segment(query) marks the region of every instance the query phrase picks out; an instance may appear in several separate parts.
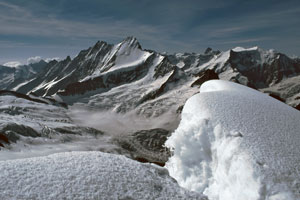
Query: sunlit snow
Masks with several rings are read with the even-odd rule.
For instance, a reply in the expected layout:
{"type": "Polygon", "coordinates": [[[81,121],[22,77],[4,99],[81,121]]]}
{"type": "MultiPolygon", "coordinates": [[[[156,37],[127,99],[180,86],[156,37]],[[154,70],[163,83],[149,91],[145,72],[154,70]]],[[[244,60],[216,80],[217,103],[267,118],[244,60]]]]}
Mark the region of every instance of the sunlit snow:
{"type": "Polygon", "coordinates": [[[300,132],[300,112],[262,93],[238,84],[219,80],[212,80],[203,84],[200,89],[200,93],[189,99],[183,108],[182,119],[178,128],[167,141],[166,145],[174,150],[174,154],[167,163],[167,167],[173,177],[184,187],[193,191],[204,192],[211,200],[227,200],[290,199],[300,199],[300,169],[300,132]]]}

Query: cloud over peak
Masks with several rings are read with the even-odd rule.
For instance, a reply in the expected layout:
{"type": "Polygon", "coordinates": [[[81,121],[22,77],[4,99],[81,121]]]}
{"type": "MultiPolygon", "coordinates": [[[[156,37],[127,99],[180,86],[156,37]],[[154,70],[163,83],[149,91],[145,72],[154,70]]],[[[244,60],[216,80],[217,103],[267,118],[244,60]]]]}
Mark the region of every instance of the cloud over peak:
{"type": "Polygon", "coordinates": [[[42,59],[40,56],[34,56],[36,57],[31,57],[27,59],[27,64],[32,64],[40,62],[42,59]]]}

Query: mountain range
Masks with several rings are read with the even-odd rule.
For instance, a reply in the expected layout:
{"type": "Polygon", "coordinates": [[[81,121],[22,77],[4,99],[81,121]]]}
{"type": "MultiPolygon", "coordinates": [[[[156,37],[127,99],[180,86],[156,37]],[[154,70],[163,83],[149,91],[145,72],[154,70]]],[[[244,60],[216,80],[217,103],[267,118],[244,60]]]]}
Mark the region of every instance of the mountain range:
{"type": "MultiPolygon", "coordinates": [[[[169,54],[143,49],[135,37],[128,37],[116,45],[100,41],[90,48],[81,51],[73,59],[69,56],[63,60],[46,62],[42,60],[37,63],[21,66],[15,68],[0,66],[0,98],[1,102],[0,131],[11,142],[22,141],[27,144],[33,144],[25,137],[30,136],[48,138],[57,138],[58,143],[69,141],[79,141],[78,135],[84,136],[87,145],[93,138],[113,146],[104,150],[97,145],[92,147],[96,150],[101,149],[106,152],[120,153],[141,161],[149,161],[163,164],[167,160],[169,153],[163,146],[164,142],[171,132],[177,128],[181,117],[180,113],[187,99],[199,92],[199,88],[206,80],[219,79],[227,80],[251,87],[299,109],[300,101],[300,59],[290,57],[274,50],[264,50],[257,47],[247,48],[237,47],[223,52],[207,48],[204,53],[179,53],[169,54]]],[[[18,148],[11,144],[7,148],[18,148]]],[[[92,148],[88,145],[83,148],[92,148]]]]}
{"type": "Polygon", "coordinates": [[[247,49],[238,47],[223,52],[209,48],[202,54],[194,53],[178,53],[172,54],[160,53],[150,50],[143,49],[135,37],[129,37],[115,45],[100,41],[90,48],[83,50],[73,59],[69,57],[59,62],[54,60],[47,63],[42,60],[37,63],[14,68],[0,66],[0,90],[11,90],[21,93],[44,97],[50,96],[69,105],[80,102],[84,102],[96,109],[103,110],[112,110],[119,113],[125,113],[133,110],[137,113],[148,117],[160,115],[174,106],[178,109],[185,101],[189,97],[197,92],[196,88],[210,76],[239,83],[259,90],[277,97],[294,107],[298,106],[300,102],[298,94],[300,90],[299,80],[300,70],[300,58],[291,58],[274,50],[263,50],[257,47],[247,49]],[[158,109],[154,109],[155,105],[160,105],[158,109]]]}

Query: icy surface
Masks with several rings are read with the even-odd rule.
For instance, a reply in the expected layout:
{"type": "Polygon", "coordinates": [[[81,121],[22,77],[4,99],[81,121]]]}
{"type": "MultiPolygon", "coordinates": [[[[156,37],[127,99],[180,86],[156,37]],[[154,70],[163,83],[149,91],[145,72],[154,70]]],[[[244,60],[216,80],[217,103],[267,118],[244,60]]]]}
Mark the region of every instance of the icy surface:
{"type": "Polygon", "coordinates": [[[122,156],[115,155],[97,152],[72,152],[55,154],[50,156],[6,161],[0,161],[0,167],[1,171],[0,176],[0,199],[96,199],[192,199],[206,199],[201,195],[193,192],[189,192],[179,187],[175,180],[170,177],[166,169],[156,166],[148,164],[142,164],[122,156]]]}
{"type": "Polygon", "coordinates": [[[193,191],[202,192],[207,195],[209,199],[231,200],[282,199],[300,199],[300,181],[300,142],[299,125],[300,112],[262,93],[238,84],[219,80],[213,80],[204,83],[200,89],[200,93],[189,99],[182,110],[182,119],[178,128],[167,141],[166,145],[174,149],[174,154],[167,163],[167,167],[171,175],[184,187],[193,191]]]}

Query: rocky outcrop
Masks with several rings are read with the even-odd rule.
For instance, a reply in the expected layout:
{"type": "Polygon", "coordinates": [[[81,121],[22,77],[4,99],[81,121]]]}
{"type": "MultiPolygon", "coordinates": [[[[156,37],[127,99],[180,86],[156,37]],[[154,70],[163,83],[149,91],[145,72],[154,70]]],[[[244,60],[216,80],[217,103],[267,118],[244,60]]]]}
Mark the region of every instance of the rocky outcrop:
{"type": "Polygon", "coordinates": [[[200,78],[198,78],[198,79],[191,84],[191,87],[197,86],[201,86],[205,81],[216,79],[219,79],[218,75],[214,70],[208,69],[208,70],[201,72],[195,75],[200,78]]]}
{"type": "Polygon", "coordinates": [[[5,134],[1,134],[0,132],[0,147],[4,147],[4,144],[10,144],[9,140],[5,134]]]}
{"type": "Polygon", "coordinates": [[[15,96],[15,97],[24,99],[38,103],[54,105],[58,106],[67,107],[67,105],[65,103],[61,102],[57,102],[56,100],[49,97],[40,97],[33,95],[27,95],[13,91],[5,90],[0,90],[0,96],[4,95],[8,95],[15,96]]]}
{"type": "Polygon", "coordinates": [[[142,130],[138,131],[131,134],[127,137],[121,138],[116,138],[115,141],[124,149],[128,151],[132,158],[140,162],[147,162],[154,163],[158,165],[163,166],[168,159],[170,155],[170,151],[164,147],[165,140],[166,141],[168,136],[170,136],[170,132],[164,129],[156,128],[158,129],[142,130]]]}
{"type": "Polygon", "coordinates": [[[283,54],[275,52],[271,50],[268,52],[264,52],[258,48],[253,50],[242,51],[238,51],[230,50],[230,56],[228,62],[234,70],[238,71],[242,75],[247,78],[249,82],[257,88],[262,88],[267,87],[273,84],[279,83],[281,81],[285,78],[289,77],[294,76],[300,73],[300,67],[299,63],[283,54]]]}

